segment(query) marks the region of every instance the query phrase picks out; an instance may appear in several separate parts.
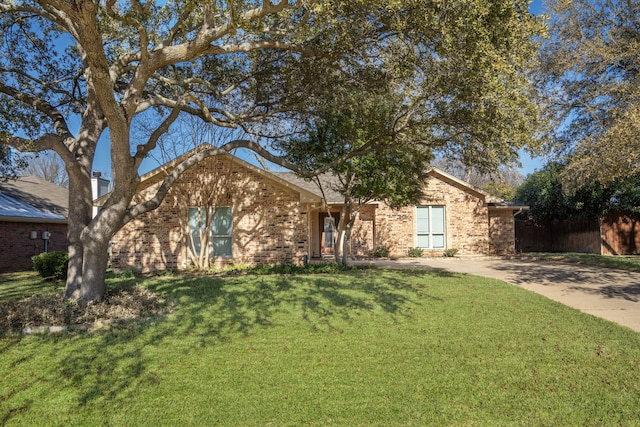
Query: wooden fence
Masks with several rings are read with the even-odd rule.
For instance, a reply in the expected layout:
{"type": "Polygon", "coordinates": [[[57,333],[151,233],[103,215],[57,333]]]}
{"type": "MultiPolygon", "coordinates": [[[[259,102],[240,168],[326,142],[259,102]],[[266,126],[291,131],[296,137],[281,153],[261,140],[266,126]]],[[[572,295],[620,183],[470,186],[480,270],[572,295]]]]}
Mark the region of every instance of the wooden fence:
{"type": "Polygon", "coordinates": [[[600,230],[598,221],[569,221],[551,220],[545,221],[517,220],[515,229],[516,241],[516,251],[521,252],[573,252],[600,253],[600,230]]]}
{"type": "Polygon", "coordinates": [[[516,240],[516,252],[573,252],[594,253],[606,255],[633,255],[640,254],[640,214],[625,212],[611,212],[597,220],[591,221],[568,221],[552,220],[546,221],[516,220],[515,232],[516,240]]]}
{"type": "Polygon", "coordinates": [[[611,212],[601,218],[601,234],[602,246],[601,253],[604,255],[636,255],[640,254],[640,214],[624,212],[611,212]]]}

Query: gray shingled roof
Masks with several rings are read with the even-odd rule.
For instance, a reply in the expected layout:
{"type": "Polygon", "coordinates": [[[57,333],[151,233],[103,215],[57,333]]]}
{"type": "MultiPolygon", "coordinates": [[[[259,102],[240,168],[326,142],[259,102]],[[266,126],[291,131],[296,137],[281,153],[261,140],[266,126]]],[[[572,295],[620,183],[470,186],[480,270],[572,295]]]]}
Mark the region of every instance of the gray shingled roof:
{"type": "MultiPolygon", "coordinates": [[[[485,200],[488,205],[497,208],[528,209],[528,207],[517,202],[508,202],[503,199],[489,194],[470,185],[470,184],[444,172],[436,168],[432,168],[432,171],[438,174],[449,178],[460,184],[485,196],[485,200]]],[[[270,172],[279,177],[320,197],[323,197],[321,192],[315,180],[302,178],[292,172],[270,172]]],[[[344,199],[339,192],[335,191],[334,188],[339,187],[336,176],[329,174],[324,174],[319,177],[322,184],[323,188],[328,204],[340,204],[344,202],[344,199]]]]}
{"type": "Polygon", "coordinates": [[[0,180],[0,220],[23,220],[49,222],[47,221],[66,222],[68,215],[68,189],[56,185],[35,176],[27,176],[6,180],[0,180]]]}
{"type": "MultiPolygon", "coordinates": [[[[299,176],[292,172],[270,172],[280,178],[321,197],[323,197],[323,193],[317,185],[316,180],[306,179],[299,176]]],[[[331,204],[339,204],[344,203],[344,197],[338,192],[333,189],[337,186],[337,177],[329,174],[324,174],[319,176],[320,180],[321,181],[326,199],[326,203],[331,204]]]]}

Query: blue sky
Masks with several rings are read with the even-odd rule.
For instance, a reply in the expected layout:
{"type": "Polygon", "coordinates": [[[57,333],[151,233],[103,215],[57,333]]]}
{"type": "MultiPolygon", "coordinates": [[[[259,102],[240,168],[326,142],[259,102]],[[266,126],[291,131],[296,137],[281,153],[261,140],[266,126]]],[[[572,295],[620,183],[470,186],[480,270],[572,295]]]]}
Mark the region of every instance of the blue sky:
{"type": "MultiPolygon", "coordinates": [[[[107,135],[105,133],[98,144],[94,164],[94,170],[99,171],[109,177],[111,176],[109,144],[107,135]]],[[[525,176],[541,168],[544,163],[544,159],[538,158],[532,158],[524,151],[520,151],[520,161],[522,165],[520,172],[525,176]]],[[[532,0],[530,4],[530,11],[535,14],[539,14],[544,12],[544,7],[543,0],[532,0]]],[[[143,174],[159,166],[153,159],[146,159],[141,166],[140,174],[143,174]]]]}
{"type": "MultiPolygon", "coordinates": [[[[520,161],[522,165],[520,172],[525,176],[536,171],[536,170],[541,169],[544,163],[544,160],[540,158],[532,158],[525,152],[521,150],[520,157],[520,161]]],[[[532,13],[537,14],[542,14],[545,10],[543,0],[532,0],[529,9],[532,13]]]]}

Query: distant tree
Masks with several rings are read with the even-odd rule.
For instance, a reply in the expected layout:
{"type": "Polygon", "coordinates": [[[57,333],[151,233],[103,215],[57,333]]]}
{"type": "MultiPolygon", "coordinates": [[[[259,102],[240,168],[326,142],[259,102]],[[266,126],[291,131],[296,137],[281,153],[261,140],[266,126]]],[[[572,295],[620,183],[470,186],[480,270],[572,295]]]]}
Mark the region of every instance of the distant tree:
{"type": "Polygon", "coordinates": [[[574,190],[591,181],[606,183],[622,178],[638,175],[640,169],[640,72],[640,2],[624,0],[548,0],[547,5],[551,34],[542,46],[541,86],[545,89],[547,100],[547,116],[555,121],[555,148],[558,155],[564,156],[568,166],[563,170],[563,178],[574,190]]]}
{"type": "Polygon", "coordinates": [[[595,219],[612,207],[612,197],[616,190],[606,187],[597,182],[592,182],[581,187],[570,193],[564,190],[561,178],[565,165],[557,162],[550,162],[541,170],[529,175],[525,181],[516,191],[515,200],[530,206],[529,216],[536,220],[561,219],[595,219]]]}
{"type": "Polygon", "coordinates": [[[469,183],[476,188],[481,189],[492,195],[508,200],[514,200],[516,189],[524,182],[525,178],[513,165],[499,165],[495,170],[482,172],[473,165],[465,165],[458,160],[454,160],[440,157],[432,161],[431,165],[469,183]]]}
{"type": "MultiPolygon", "coordinates": [[[[236,129],[217,126],[207,122],[196,116],[185,116],[174,124],[168,132],[162,135],[158,142],[157,149],[149,153],[149,158],[154,160],[160,165],[168,162],[193,150],[202,145],[207,144],[213,147],[221,147],[229,141],[240,140],[249,136],[244,131],[236,129]]],[[[151,122],[143,126],[150,132],[155,123],[151,122]]]]}
{"type": "Polygon", "coordinates": [[[27,165],[24,170],[23,173],[27,175],[31,175],[39,177],[57,185],[65,187],[69,186],[68,176],[66,172],[64,164],[56,153],[52,151],[44,151],[33,155],[31,155],[25,158],[27,165]]]}
{"type": "Polygon", "coordinates": [[[608,187],[611,193],[611,196],[608,210],[626,211],[629,212],[640,213],[640,175],[624,178],[625,179],[620,178],[608,184],[608,187]]]}

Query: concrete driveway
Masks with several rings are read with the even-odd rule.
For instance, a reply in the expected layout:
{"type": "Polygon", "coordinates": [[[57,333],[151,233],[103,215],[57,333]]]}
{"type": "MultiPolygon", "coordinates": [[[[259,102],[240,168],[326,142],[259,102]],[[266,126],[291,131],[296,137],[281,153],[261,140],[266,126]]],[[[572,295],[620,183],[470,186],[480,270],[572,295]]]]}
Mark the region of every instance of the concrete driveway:
{"type": "Polygon", "coordinates": [[[355,261],[359,264],[370,264],[400,268],[431,268],[475,275],[498,279],[532,291],[582,311],[623,325],[640,333],[640,273],[596,267],[553,262],[496,259],[490,258],[444,258],[422,259],[407,258],[395,260],[355,261]]]}

